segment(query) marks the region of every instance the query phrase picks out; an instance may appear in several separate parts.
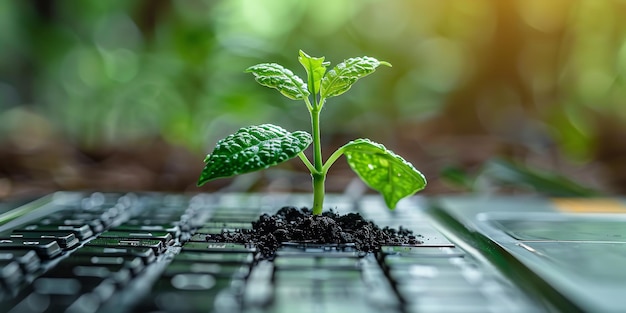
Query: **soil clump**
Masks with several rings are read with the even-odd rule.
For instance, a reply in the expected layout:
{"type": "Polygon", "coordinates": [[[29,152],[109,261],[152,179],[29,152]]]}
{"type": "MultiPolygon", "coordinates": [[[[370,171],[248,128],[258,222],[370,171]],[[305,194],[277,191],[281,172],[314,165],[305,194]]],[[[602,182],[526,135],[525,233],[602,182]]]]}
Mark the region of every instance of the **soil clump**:
{"type": "Polygon", "coordinates": [[[274,214],[263,214],[256,221],[252,222],[252,229],[247,229],[208,235],[206,239],[211,242],[230,242],[255,245],[264,258],[271,259],[283,242],[290,242],[312,244],[335,244],[339,247],[353,246],[356,250],[364,252],[375,252],[383,245],[414,245],[422,243],[413,232],[400,226],[398,230],[388,227],[380,227],[371,221],[366,220],[358,213],[350,213],[343,215],[338,214],[331,210],[316,216],[308,208],[283,207],[274,214]]]}

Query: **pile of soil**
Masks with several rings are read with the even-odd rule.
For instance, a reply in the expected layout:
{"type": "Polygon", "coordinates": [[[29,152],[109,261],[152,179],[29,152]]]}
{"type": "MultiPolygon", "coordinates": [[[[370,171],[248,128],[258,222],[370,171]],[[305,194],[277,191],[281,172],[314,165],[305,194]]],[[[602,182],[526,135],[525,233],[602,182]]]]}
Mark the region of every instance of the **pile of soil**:
{"type": "Polygon", "coordinates": [[[371,221],[365,220],[359,213],[350,213],[343,215],[338,214],[333,211],[325,212],[321,215],[314,215],[308,208],[282,207],[275,215],[264,214],[260,216],[258,220],[252,223],[253,228],[249,230],[242,230],[234,232],[225,232],[215,235],[207,235],[207,241],[216,242],[231,242],[255,245],[265,258],[272,258],[283,242],[291,242],[313,244],[335,244],[341,246],[353,246],[356,250],[364,252],[375,252],[383,245],[414,245],[422,243],[413,232],[400,226],[398,230],[388,227],[381,228],[371,221]]]}

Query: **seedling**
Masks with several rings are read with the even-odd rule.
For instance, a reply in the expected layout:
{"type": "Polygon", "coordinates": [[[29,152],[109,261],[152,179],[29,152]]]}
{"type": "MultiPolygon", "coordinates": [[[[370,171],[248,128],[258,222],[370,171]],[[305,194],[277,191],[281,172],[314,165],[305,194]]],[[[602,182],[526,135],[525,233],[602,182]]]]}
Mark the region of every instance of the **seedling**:
{"type": "Polygon", "coordinates": [[[366,56],[347,59],[327,72],[325,68],[331,64],[323,58],[312,57],[300,50],[299,61],[307,72],[307,84],[291,71],[276,63],[263,63],[250,67],[245,71],[253,74],[257,82],[264,86],[276,89],[289,99],[304,101],[310,114],[312,130],[312,135],[304,131],[289,132],[279,126],[268,124],[245,127],[217,142],[215,149],[203,160],[206,164],[197,183],[200,186],[214,179],[228,177],[268,168],[298,156],[304,163],[311,173],[313,185],[313,214],[318,215],[322,213],[325,193],[325,181],[329,168],[341,155],[345,155],[349,165],[356,174],[369,186],[382,194],[388,207],[394,209],[398,201],[423,189],[426,185],[426,179],[413,165],[383,146],[368,139],[357,139],[346,144],[337,150],[324,162],[322,156],[320,133],[320,113],[328,99],[342,94],[349,90],[357,80],[374,72],[378,66],[383,65],[391,67],[390,63],[366,56]],[[303,151],[313,142],[313,163],[309,161],[303,151]]]}

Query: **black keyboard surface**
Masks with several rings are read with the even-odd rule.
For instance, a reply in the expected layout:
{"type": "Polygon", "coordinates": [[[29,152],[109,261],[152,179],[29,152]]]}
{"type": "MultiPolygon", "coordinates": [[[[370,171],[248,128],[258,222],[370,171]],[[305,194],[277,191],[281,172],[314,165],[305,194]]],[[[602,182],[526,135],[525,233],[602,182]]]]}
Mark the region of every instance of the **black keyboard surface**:
{"type": "Polygon", "coordinates": [[[262,212],[272,213],[285,204],[303,206],[309,201],[309,196],[218,194],[181,195],[151,193],[141,194],[67,193],[59,192],[20,208],[23,215],[0,225],[0,312],[284,312],[542,312],[546,310],[487,264],[449,240],[433,227],[421,210],[418,199],[404,202],[392,213],[377,196],[352,200],[339,196],[329,197],[327,205],[341,214],[356,211],[382,226],[397,227],[401,225],[422,236],[423,244],[411,246],[385,246],[375,253],[358,252],[348,244],[340,246],[297,243],[284,243],[272,261],[263,259],[253,246],[235,243],[206,242],[207,234],[249,228],[262,212]]]}

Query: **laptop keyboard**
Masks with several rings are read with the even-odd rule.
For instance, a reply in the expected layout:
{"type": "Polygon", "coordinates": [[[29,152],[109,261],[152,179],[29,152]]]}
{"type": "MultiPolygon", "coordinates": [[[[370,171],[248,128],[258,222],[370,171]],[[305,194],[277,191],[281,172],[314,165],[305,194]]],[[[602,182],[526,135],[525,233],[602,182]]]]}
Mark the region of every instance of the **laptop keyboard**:
{"type": "Polygon", "coordinates": [[[344,312],[543,312],[543,308],[494,270],[451,242],[429,224],[418,208],[399,208],[394,212],[388,211],[379,199],[365,197],[355,202],[341,196],[329,197],[329,205],[341,213],[357,211],[382,226],[405,226],[421,236],[423,244],[412,246],[385,246],[375,253],[361,253],[349,245],[319,245],[307,243],[284,243],[273,260],[263,259],[253,246],[235,243],[206,242],[207,235],[250,228],[252,222],[263,212],[274,213],[282,203],[307,205],[308,196],[278,198],[260,195],[234,195],[106,194],[57,193],[31,204],[32,210],[0,227],[0,312],[344,312]]]}

